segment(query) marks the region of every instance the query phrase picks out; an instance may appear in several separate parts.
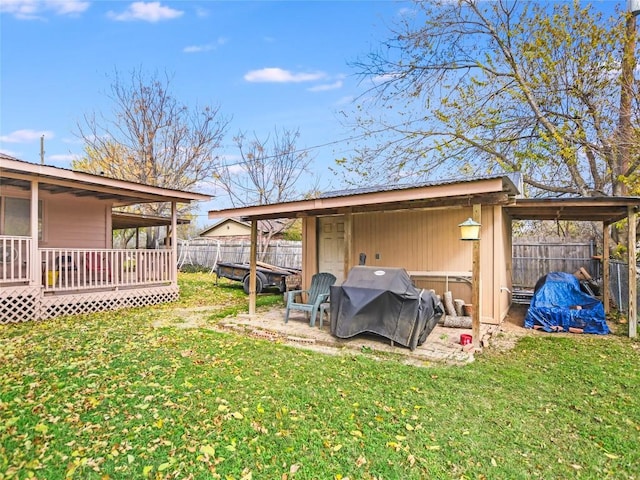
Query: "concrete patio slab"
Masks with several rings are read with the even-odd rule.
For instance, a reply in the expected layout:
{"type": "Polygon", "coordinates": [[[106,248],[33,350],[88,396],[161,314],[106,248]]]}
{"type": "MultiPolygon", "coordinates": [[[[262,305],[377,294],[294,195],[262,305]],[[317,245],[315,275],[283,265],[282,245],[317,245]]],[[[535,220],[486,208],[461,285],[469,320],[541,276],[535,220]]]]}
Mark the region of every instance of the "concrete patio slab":
{"type": "Polygon", "coordinates": [[[408,348],[394,344],[382,336],[361,334],[348,339],[335,338],[330,332],[330,328],[326,319],[322,328],[317,324],[312,328],[304,313],[291,313],[288,323],[284,323],[284,308],[275,308],[262,311],[253,316],[242,314],[235,317],[226,319],[218,324],[219,329],[243,333],[254,337],[329,354],[352,354],[358,352],[393,355],[401,362],[416,365],[428,365],[432,363],[463,365],[474,361],[475,357],[484,348],[489,348],[497,333],[502,339],[515,337],[526,334],[525,329],[512,322],[507,329],[500,325],[481,325],[481,348],[474,348],[470,345],[461,345],[460,338],[463,334],[471,335],[471,329],[445,327],[440,324],[435,327],[424,343],[412,351],[408,348]]]}

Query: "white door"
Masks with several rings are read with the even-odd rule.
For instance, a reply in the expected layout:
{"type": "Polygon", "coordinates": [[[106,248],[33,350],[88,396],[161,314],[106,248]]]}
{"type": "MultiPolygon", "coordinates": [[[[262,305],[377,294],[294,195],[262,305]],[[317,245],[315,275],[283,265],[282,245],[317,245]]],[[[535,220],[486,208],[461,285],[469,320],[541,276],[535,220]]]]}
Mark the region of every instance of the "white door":
{"type": "Polygon", "coordinates": [[[337,277],[336,285],[342,284],[344,277],[344,217],[340,216],[333,216],[329,217],[319,217],[319,254],[318,263],[320,272],[329,272],[337,277]]]}

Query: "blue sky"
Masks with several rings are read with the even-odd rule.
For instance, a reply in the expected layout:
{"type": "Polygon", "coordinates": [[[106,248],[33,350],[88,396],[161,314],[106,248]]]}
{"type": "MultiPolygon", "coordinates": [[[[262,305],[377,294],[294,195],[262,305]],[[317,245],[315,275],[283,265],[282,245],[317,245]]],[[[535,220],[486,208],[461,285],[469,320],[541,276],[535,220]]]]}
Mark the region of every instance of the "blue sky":
{"type": "Polygon", "coordinates": [[[170,89],[174,96],[187,105],[219,104],[221,114],[232,119],[223,152],[230,162],[237,153],[231,139],[239,130],[264,136],[276,128],[300,129],[299,148],[324,147],[311,149],[323,188],[336,187],[340,184],[325,168],[336,158],[350,156],[352,146],[344,140],[353,134],[341,122],[341,110],[353,108],[352,100],[366,88],[349,63],[363,57],[388,37],[395,17],[407,3],[388,1],[168,1],[0,0],[0,150],[20,159],[36,163],[40,161],[40,137],[45,134],[45,164],[68,168],[71,157],[82,154],[82,144],[73,133],[85,113],[98,112],[110,115],[112,104],[107,95],[116,70],[125,77],[135,69],[150,72],[169,73],[172,77],[170,89]]]}

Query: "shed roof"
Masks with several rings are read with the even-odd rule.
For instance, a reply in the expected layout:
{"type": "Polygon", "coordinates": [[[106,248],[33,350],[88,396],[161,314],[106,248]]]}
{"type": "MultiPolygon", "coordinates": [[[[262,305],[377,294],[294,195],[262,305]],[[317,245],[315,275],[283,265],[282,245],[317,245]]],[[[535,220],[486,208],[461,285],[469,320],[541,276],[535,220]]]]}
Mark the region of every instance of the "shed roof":
{"type": "Polygon", "coordinates": [[[469,206],[474,204],[503,205],[510,216],[517,220],[556,220],[599,221],[609,224],[626,218],[630,209],[637,211],[640,207],[640,197],[598,197],[564,198],[552,197],[528,199],[520,197],[522,188],[520,175],[495,175],[483,177],[441,180],[408,185],[387,185],[323,193],[319,198],[275,204],[209,211],[209,218],[233,216],[248,220],[279,218],[290,218],[327,215],[350,212],[357,213],[443,207],[469,206]]]}
{"type": "Polygon", "coordinates": [[[512,177],[507,175],[496,175],[487,177],[470,179],[441,181],[407,185],[390,185],[325,193],[318,198],[273,204],[209,211],[209,219],[230,216],[253,220],[328,215],[348,212],[359,213],[374,211],[387,211],[426,208],[463,206],[475,204],[513,204],[520,191],[512,177]]]}

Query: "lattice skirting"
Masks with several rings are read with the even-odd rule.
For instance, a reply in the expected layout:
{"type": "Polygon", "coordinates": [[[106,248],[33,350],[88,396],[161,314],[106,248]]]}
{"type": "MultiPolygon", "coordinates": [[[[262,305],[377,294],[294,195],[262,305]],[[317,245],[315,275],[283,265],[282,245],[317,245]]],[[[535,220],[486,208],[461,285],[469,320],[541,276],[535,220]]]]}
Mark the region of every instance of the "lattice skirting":
{"type": "Polygon", "coordinates": [[[104,291],[87,292],[52,296],[43,296],[39,288],[23,287],[12,287],[4,288],[0,297],[0,324],[18,323],[26,321],[47,319],[63,315],[71,315],[152,305],[174,301],[178,299],[179,292],[177,286],[169,286],[149,287],[132,290],[104,291]]]}

